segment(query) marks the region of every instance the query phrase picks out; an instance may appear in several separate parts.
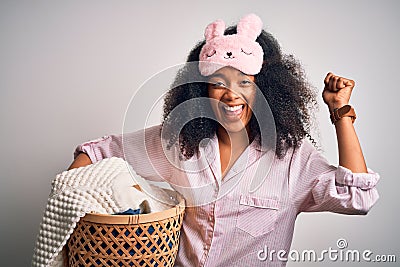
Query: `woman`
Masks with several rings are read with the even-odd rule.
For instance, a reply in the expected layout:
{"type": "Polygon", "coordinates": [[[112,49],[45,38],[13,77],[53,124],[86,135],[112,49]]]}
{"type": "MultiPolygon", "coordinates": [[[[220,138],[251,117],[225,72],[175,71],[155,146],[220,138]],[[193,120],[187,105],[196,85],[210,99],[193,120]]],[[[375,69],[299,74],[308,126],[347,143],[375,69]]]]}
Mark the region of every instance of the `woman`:
{"type": "MultiPolygon", "coordinates": [[[[375,186],[380,176],[367,169],[353,124],[355,117],[354,111],[348,104],[354,85],[352,80],[328,73],[324,81],[323,99],[331,113],[331,119],[335,126],[339,151],[339,167],[331,166],[306,139],[310,134],[312,111],[316,104],[315,96],[299,65],[292,57],[283,55],[276,40],[262,29],[261,21],[253,14],[242,18],[236,27],[226,28],[220,19],[206,27],[206,40],[198,44],[188,56],[188,63],[194,62],[196,69],[190,63],[177,76],[174,84],[165,99],[163,124],[140,132],[109,136],[80,145],[76,151],[76,157],[70,168],[84,166],[110,156],[124,157],[140,176],[153,180],[165,180],[186,197],[187,205],[176,266],[265,266],[266,262],[260,261],[259,251],[266,247],[270,250],[289,252],[296,217],[300,212],[319,211],[329,211],[347,214],[366,214],[379,198],[375,186]],[[173,112],[184,103],[193,100],[193,104],[185,106],[185,112],[173,112]],[[264,98],[268,103],[268,109],[261,103],[264,98]],[[198,82],[198,77],[204,77],[205,82],[198,82]],[[271,112],[274,123],[267,119],[271,112]],[[205,97],[209,98],[208,102],[198,101],[205,97]],[[197,82],[187,82],[193,78],[197,82]],[[252,187],[254,179],[258,182],[252,187]],[[271,152],[275,159],[271,161],[271,152]]],[[[280,266],[285,265],[288,254],[272,255],[268,259],[268,266],[280,266]]]]}

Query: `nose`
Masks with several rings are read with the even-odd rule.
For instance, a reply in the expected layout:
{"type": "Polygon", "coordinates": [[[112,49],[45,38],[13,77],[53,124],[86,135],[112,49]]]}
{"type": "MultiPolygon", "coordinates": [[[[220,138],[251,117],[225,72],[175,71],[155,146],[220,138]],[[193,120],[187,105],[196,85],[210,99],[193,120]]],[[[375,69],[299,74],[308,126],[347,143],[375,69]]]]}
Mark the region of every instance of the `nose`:
{"type": "Polygon", "coordinates": [[[240,93],[238,91],[231,88],[230,89],[226,89],[224,95],[224,97],[222,97],[226,100],[224,101],[233,101],[240,98],[240,93]]]}
{"type": "Polygon", "coordinates": [[[232,56],[232,52],[228,52],[226,53],[228,57],[231,57],[232,56]]]}

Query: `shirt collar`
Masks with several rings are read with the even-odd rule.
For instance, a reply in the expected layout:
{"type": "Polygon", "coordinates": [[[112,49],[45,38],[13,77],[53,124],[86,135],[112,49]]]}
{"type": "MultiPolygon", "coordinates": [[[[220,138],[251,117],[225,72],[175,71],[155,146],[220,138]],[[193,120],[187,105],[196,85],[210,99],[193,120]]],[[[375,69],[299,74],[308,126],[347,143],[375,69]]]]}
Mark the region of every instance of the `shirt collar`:
{"type": "MultiPolygon", "coordinates": [[[[225,181],[240,173],[250,166],[267,152],[270,150],[262,146],[254,139],[240,156],[231,168],[224,178],[224,182],[225,181]]],[[[212,138],[210,138],[208,143],[204,149],[205,156],[212,171],[217,179],[221,179],[221,169],[218,139],[216,133],[212,138]]]]}

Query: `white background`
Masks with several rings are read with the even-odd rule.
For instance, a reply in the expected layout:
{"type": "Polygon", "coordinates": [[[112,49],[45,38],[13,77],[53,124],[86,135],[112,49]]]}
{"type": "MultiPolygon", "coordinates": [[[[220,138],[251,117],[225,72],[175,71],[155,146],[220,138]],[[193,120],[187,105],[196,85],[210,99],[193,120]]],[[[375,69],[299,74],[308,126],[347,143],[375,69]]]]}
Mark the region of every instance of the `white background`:
{"type": "MultiPolygon", "coordinates": [[[[302,63],[311,82],[321,93],[324,75],[329,71],[354,79],[356,86],[351,101],[356,109],[358,118],[355,124],[369,167],[380,173],[382,178],[378,186],[381,199],[367,216],[348,216],[333,214],[301,214],[297,221],[292,248],[321,250],[336,246],[337,238],[346,238],[350,249],[369,249],[378,254],[396,254],[400,262],[398,230],[399,220],[398,198],[400,185],[398,172],[399,132],[398,105],[400,76],[398,64],[400,60],[399,16],[400,4],[395,1],[204,1],[8,1],[2,0],[0,4],[0,118],[1,125],[0,196],[0,266],[30,266],[34,243],[50,189],[50,183],[56,174],[66,169],[72,160],[72,152],[79,143],[108,134],[121,132],[124,114],[132,94],[148,78],[163,69],[183,62],[191,48],[202,38],[205,25],[220,17],[229,25],[234,24],[245,14],[254,12],[262,18],[265,28],[279,40],[285,53],[293,53],[302,63]]],[[[317,116],[320,126],[321,142],[328,160],[337,165],[336,141],[333,127],[329,122],[328,114],[319,93],[321,108],[317,116]]],[[[312,263],[291,263],[287,266],[310,266],[312,263]]],[[[395,264],[371,264],[367,266],[395,266],[395,264]]],[[[336,262],[332,266],[348,266],[342,262],[336,262]]],[[[331,266],[328,260],[322,266],[331,266]]]]}

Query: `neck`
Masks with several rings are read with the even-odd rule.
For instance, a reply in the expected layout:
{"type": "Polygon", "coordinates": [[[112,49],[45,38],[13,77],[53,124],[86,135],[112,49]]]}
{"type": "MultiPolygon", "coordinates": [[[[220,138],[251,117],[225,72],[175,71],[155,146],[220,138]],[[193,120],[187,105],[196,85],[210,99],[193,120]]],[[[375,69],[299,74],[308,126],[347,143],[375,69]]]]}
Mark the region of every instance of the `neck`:
{"type": "Polygon", "coordinates": [[[231,147],[234,150],[238,150],[240,151],[247,147],[250,144],[248,132],[245,128],[238,132],[229,132],[229,133],[222,127],[218,127],[217,132],[217,134],[220,145],[227,146],[231,147]]]}
{"type": "Polygon", "coordinates": [[[223,127],[219,127],[217,131],[218,140],[220,156],[221,168],[221,173],[223,178],[234,163],[239,157],[249,144],[249,140],[247,131],[248,130],[244,129],[238,132],[227,132],[223,127]]]}

